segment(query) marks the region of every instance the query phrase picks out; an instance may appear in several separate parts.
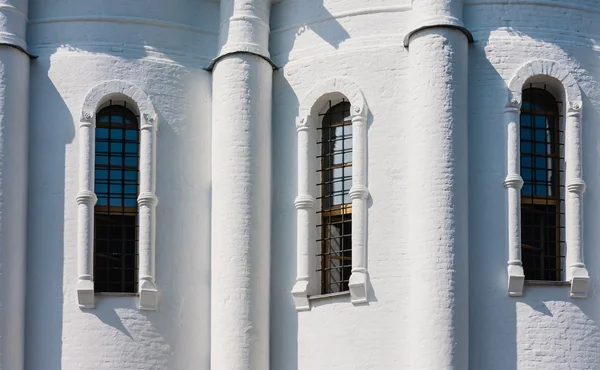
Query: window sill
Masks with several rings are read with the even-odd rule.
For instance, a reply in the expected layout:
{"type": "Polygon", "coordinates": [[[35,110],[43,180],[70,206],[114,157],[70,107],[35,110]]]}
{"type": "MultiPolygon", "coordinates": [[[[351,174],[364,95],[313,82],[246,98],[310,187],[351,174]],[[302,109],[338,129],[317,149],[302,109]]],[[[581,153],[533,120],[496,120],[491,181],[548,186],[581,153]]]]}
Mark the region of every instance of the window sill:
{"type": "Polygon", "coordinates": [[[112,292],[95,292],[94,295],[97,296],[119,297],[135,297],[139,296],[139,293],[130,293],[112,292]]]}
{"type": "Polygon", "coordinates": [[[341,297],[346,296],[350,296],[350,291],[342,291],[344,292],[340,292],[325,294],[316,295],[308,296],[308,300],[310,301],[323,300],[331,298],[341,297]]]}
{"type": "Polygon", "coordinates": [[[525,284],[528,285],[550,286],[568,286],[572,285],[570,281],[556,281],[536,280],[525,280],[525,284]]]}

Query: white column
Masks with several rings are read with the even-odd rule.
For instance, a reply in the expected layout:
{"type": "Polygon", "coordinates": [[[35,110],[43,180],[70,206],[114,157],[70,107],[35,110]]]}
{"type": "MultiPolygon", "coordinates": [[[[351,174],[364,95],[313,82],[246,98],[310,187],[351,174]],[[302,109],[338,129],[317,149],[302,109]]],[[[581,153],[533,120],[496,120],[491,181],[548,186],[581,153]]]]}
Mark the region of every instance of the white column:
{"type": "Polygon", "coordinates": [[[138,200],[139,212],[139,239],[138,243],[139,259],[139,308],[143,310],[156,310],[158,301],[158,290],[155,283],[155,210],[158,200],[155,194],[156,133],[157,127],[156,118],[145,113],[142,117],[140,129],[140,158],[139,170],[140,180],[138,200]]]}
{"type": "Polygon", "coordinates": [[[352,121],[353,161],[352,187],[349,192],[352,204],[352,273],[349,282],[349,287],[351,295],[351,300],[354,304],[367,302],[367,284],[368,280],[367,267],[367,253],[366,249],[367,237],[367,199],[369,194],[367,186],[367,160],[366,156],[367,144],[367,121],[366,112],[359,106],[351,106],[352,121]]]}
{"type": "Polygon", "coordinates": [[[309,269],[311,256],[309,252],[311,244],[315,242],[311,238],[311,231],[313,215],[316,202],[311,190],[310,176],[309,176],[311,156],[310,145],[310,128],[315,128],[310,120],[310,116],[299,117],[296,125],[298,142],[297,146],[298,156],[298,194],[295,201],[295,206],[297,210],[297,273],[296,282],[292,290],[292,294],[297,311],[310,310],[310,303],[308,299],[308,290],[310,273],[309,269]]]}
{"type": "Polygon", "coordinates": [[[95,115],[91,112],[86,112],[82,114],[79,130],[79,191],[77,195],[78,213],[77,266],[78,275],[77,290],[78,303],[80,308],[87,309],[95,307],[94,292],[93,270],[94,252],[94,207],[97,201],[94,191],[95,137],[95,115]]]}
{"type": "Polygon", "coordinates": [[[409,346],[407,350],[411,369],[429,370],[446,369],[463,370],[468,368],[469,321],[468,230],[468,42],[470,35],[461,25],[462,0],[413,0],[413,18],[422,22],[414,25],[414,31],[407,36],[410,70],[411,120],[407,122],[409,126],[408,147],[409,159],[408,163],[409,243],[408,265],[410,274],[409,325],[409,346]]]}
{"type": "Polygon", "coordinates": [[[581,101],[570,101],[567,105],[567,116],[565,126],[565,167],[566,177],[565,181],[567,193],[566,198],[566,242],[567,252],[566,257],[567,271],[567,278],[571,283],[570,296],[574,298],[585,298],[587,293],[589,275],[584,263],[583,250],[583,218],[582,199],[586,187],[583,179],[582,168],[581,130],[582,106],[581,101]]]}
{"type": "Polygon", "coordinates": [[[260,370],[269,369],[270,241],[271,207],[271,115],[272,67],[269,61],[268,46],[270,0],[221,0],[221,53],[214,63],[213,75],[212,158],[211,293],[211,369],[260,370]]]}
{"type": "Polygon", "coordinates": [[[25,305],[27,229],[28,147],[29,76],[30,62],[25,50],[28,0],[0,0],[0,163],[0,369],[24,369],[24,359],[25,305]]]}
{"type": "Polygon", "coordinates": [[[520,175],[520,102],[516,100],[512,100],[506,105],[504,114],[507,131],[507,175],[504,182],[504,186],[507,190],[508,206],[508,296],[522,296],[525,276],[521,260],[521,189],[523,185],[523,180],[520,175]]]}

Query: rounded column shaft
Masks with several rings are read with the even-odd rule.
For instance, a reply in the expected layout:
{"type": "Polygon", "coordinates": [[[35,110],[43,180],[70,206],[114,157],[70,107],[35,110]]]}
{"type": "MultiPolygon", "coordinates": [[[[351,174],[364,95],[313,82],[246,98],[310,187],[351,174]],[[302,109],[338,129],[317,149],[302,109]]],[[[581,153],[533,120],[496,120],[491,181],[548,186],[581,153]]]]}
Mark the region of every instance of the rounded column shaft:
{"type": "Polygon", "coordinates": [[[28,4],[27,0],[0,0],[0,78],[0,369],[24,369],[25,296],[26,282],[26,259],[28,164],[28,114],[30,61],[25,51],[27,47],[25,40],[28,4]]]}
{"type": "Polygon", "coordinates": [[[271,105],[272,67],[268,60],[268,27],[270,2],[266,0],[223,0],[221,4],[220,54],[214,65],[213,76],[212,164],[211,307],[211,368],[215,370],[262,370],[269,368],[269,324],[271,188],[271,105]]]}
{"type": "Polygon", "coordinates": [[[440,369],[468,369],[468,240],[467,75],[467,38],[460,30],[440,26],[419,31],[412,35],[410,42],[409,57],[412,77],[410,86],[413,96],[410,135],[409,187],[410,217],[411,298],[410,303],[411,369],[435,370],[440,369]]]}

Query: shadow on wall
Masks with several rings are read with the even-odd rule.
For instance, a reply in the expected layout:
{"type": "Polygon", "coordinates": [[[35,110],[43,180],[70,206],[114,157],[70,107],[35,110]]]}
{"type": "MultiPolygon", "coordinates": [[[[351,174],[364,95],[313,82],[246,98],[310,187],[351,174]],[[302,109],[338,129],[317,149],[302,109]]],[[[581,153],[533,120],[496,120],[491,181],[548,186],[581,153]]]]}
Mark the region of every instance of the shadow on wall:
{"type": "MultiPolygon", "coordinates": [[[[31,91],[36,91],[30,95],[30,118],[29,141],[28,239],[26,314],[26,347],[25,369],[61,369],[63,322],[63,281],[64,245],[75,245],[76,239],[65,240],[64,230],[78,227],[75,219],[65,219],[65,183],[77,181],[77,172],[72,170],[67,178],[65,170],[66,146],[73,141],[75,134],[75,125],[68,107],[47,74],[49,64],[47,60],[33,60],[31,64],[31,91]],[[36,349],[34,357],[28,349],[36,349]]],[[[66,204],[75,204],[74,200],[66,204]]]]}
{"type": "MultiPolygon", "coordinates": [[[[599,320],[600,278],[598,271],[600,250],[594,247],[600,235],[600,231],[592,225],[600,218],[600,129],[596,123],[600,121],[600,85],[596,79],[600,74],[600,67],[589,56],[597,46],[596,40],[579,36],[577,44],[555,39],[554,33],[537,31],[532,28],[521,28],[508,22],[508,26],[496,28],[474,27],[475,44],[470,46],[469,109],[470,227],[470,367],[474,369],[500,370],[522,368],[539,368],[564,365],[573,368],[599,366],[600,362],[595,350],[600,344],[599,320]],[[507,83],[520,66],[533,59],[549,59],[554,57],[571,70],[581,89],[583,97],[583,155],[584,177],[588,187],[584,197],[584,251],[591,280],[587,299],[570,299],[568,286],[526,286],[522,298],[509,298],[507,294],[506,262],[508,258],[507,241],[507,204],[506,191],[502,186],[506,173],[506,130],[503,113],[508,93],[507,83]],[[501,75],[498,71],[504,63],[512,67],[501,75]],[[514,50],[528,50],[525,57],[516,54],[514,50]]],[[[469,20],[476,22],[481,18],[477,11],[469,12],[472,8],[466,8],[466,26],[471,28],[469,20]]]]}
{"type": "Polygon", "coordinates": [[[297,0],[278,3],[272,6],[271,15],[271,43],[270,47],[273,59],[281,66],[285,65],[289,60],[289,55],[299,37],[311,30],[320,38],[336,49],[338,49],[341,43],[349,39],[350,35],[344,27],[338,21],[335,17],[324,5],[324,0],[297,0]]]}

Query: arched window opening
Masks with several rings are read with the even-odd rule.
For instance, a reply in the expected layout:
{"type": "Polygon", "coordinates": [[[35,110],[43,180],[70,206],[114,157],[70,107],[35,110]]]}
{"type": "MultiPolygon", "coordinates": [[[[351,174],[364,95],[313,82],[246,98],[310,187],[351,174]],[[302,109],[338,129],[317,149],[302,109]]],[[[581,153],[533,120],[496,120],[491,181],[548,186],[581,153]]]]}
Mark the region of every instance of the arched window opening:
{"type": "Polygon", "coordinates": [[[561,281],[564,267],[564,158],[564,133],[561,127],[561,118],[559,105],[554,96],[544,89],[531,87],[523,90],[520,120],[521,160],[521,176],[524,182],[521,192],[522,255],[525,278],[529,280],[561,281]]]}
{"type": "Polygon", "coordinates": [[[320,259],[321,293],[325,294],[348,291],[348,283],[350,278],[352,262],[352,202],[349,193],[352,183],[352,123],[350,115],[350,103],[344,101],[332,106],[329,101],[329,109],[323,115],[318,144],[320,148],[320,155],[316,158],[320,160],[319,177],[319,197],[321,206],[319,212],[320,222],[317,226],[320,230],[320,254],[318,255],[320,259]]]}
{"type": "Polygon", "coordinates": [[[138,117],[125,105],[113,105],[112,100],[109,105],[99,111],[96,116],[95,167],[95,190],[98,200],[95,206],[94,287],[96,292],[133,293],[137,292],[138,273],[137,269],[138,217],[138,207],[137,202],[139,179],[139,132],[138,117]]]}

